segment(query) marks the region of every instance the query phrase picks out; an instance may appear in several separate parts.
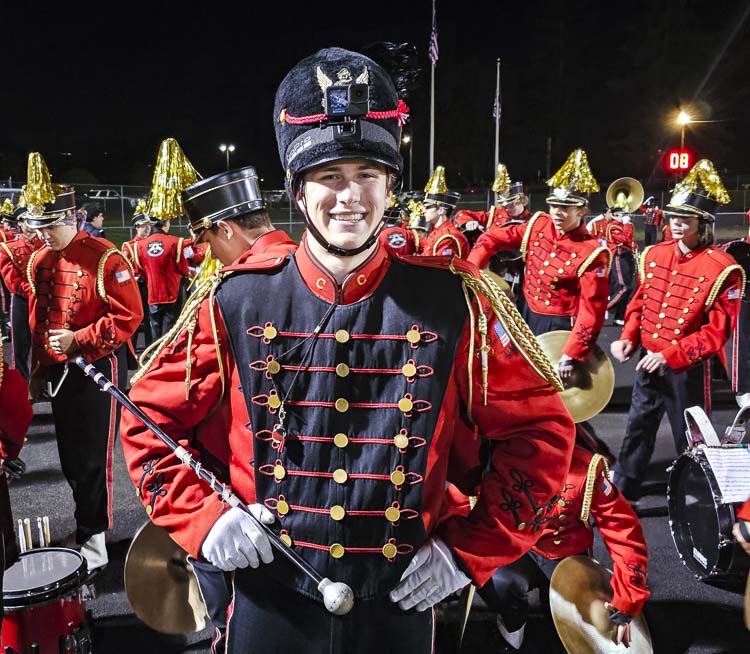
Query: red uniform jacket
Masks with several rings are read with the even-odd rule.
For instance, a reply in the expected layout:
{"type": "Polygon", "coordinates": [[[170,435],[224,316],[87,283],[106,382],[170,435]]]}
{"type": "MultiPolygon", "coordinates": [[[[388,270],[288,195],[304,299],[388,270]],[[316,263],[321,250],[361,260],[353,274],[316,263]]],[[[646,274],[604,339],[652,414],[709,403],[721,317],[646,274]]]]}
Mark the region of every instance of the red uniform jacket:
{"type": "Polygon", "coordinates": [[[10,292],[28,298],[31,291],[27,276],[27,266],[32,253],[43,246],[43,241],[39,238],[29,239],[20,233],[16,240],[0,243],[0,274],[6,286],[10,292]]]}
{"type": "Polygon", "coordinates": [[[656,208],[650,208],[643,205],[639,209],[644,215],[644,224],[649,225],[654,224],[652,225],[660,226],[664,223],[663,210],[656,208]]]}
{"type": "Polygon", "coordinates": [[[652,352],[661,352],[672,371],[682,371],[717,354],[723,355],[723,348],[735,325],[744,283],[744,272],[732,257],[717,247],[712,246],[700,248],[683,255],[676,241],[658,243],[647,248],[641,253],[639,269],[639,285],[627,308],[621,337],[652,352]]]}
{"type": "Polygon", "coordinates": [[[614,254],[623,249],[635,253],[637,250],[637,244],[634,237],[634,229],[632,223],[624,223],[614,218],[606,219],[602,217],[594,220],[588,227],[590,233],[601,245],[605,245],[614,254]]]}
{"type": "Polygon", "coordinates": [[[0,358],[0,459],[13,459],[18,457],[33,415],[33,411],[28,398],[28,387],[22,375],[15,369],[8,369],[0,358]]]}
{"type": "MultiPolygon", "coordinates": [[[[490,378],[505,380],[488,388],[486,406],[482,399],[480,358],[469,354],[480,346],[480,334],[465,327],[438,420],[439,429],[429,446],[427,475],[424,479],[422,522],[427,535],[437,530],[476,580],[482,585],[498,567],[516,559],[531,547],[538,536],[528,527],[536,514],[549,510],[556,488],[561,487],[572,449],[573,425],[557,393],[510,342],[503,328],[490,314],[489,345],[490,378]],[[476,429],[467,420],[468,409],[485,437],[498,441],[488,473],[484,476],[480,500],[469,518],[454,515],[438,525],[448,475],[460,482],[469,478],[467,469],[478,461],[476,429]],[[529,482],[519,494],[513,487],[518,476],[529,482]]],[[[232,453],[226,463],[232,488],[245,502],[264,501],[255,495],[253,453],[254,436],[238,387],[238,379],[221,316],[210,295],[197,309],[195,330],[180,335],[174,343],[163,349],[132,388],[130,398],[169,435],[192,452],[232,453]],[[221,410],[230,428],[210,430],[199,428],[209,415],[221,410]],[[191,378],[186,382],[186,360],[191,362],[191,378]]],[[[122,415],[123,447],[130,474],[153,521],[166,528],[178,544],[196,556],[208,532],[227,506],[170,453],[166,447],[133,416],[122,415]]],[[[303,246],[298,248],[294,262],[309,292],[321,302],[359,303],[376,291],[392,260],[382,247],[339,286],[303,246]]],[[[262,271],[278,264],[268,259],[244,264],[262,271]]],[[[435,263],[445,266],[448,260],[440,258],[435,263]]]]}
{"type": "Polygon", "coordinates": [[[394,226],[383,229],[379,237],[380,242],[384,246],[393,254],[400,256],[405,256],[418,254],[420,246],[420,234],[416,231],[409,228],[407,222],[400,226],[394,226]]]}
{"type": "Polygon", "coordinates": [[[6,228],[0,226],[0,242],[6,242],[15,240],[21,232],[17,230],[6,229],[6,228]]]}
{"type": "Polygon", "coordinates": [[[486,266],[491,256],[501,250],[520,249],[526,264],[523,292],[529,308],[539,315],[576,316],[571,335],[563,350],[564,354],[577,360],[586,360],[595,344],[603,324],[608,300],[611,253],[590,236],[583,225],[562,235],[556,229],[549,215],[539,212],[527,223],[490,229],[479,237],[467,259],[481,268],[486,266]]]}
{"type": "Polygon", "coordinates": [[[487,228],[499,226],[508,222],[511,218],[504,208],[497,206],[492,206],[489,211],[479,211],[461,210],[456,213],[455,218],[455,224],[462,230],[465,224],[472,221],[478,222],[482,227],[487,228]]]}
{"type": "Polygon", "coordinates": [[[184,239],[161,232],[156,232],[145,238],[137,241],[135,249],[136,273],[146,279],[148,291],[148,304],[169,304],[178,300],[181,279],[188,274],[188,261],[184,255],[183,246],[184,239]]]}
{"type": "Polygon", "coordinates": [[[89,361],[95,361],[115,351],[135,333],[143,318],[140,294],[129,264],[118,250],[107,240],[92,236],[87,232],[81,230],[64,250],[56,253],[45,246],[33,253],[28,264],[31,291],[29,312],[32,337],[32,357],[34,362],[46,366],[64,362],[69,357],[51,351],[49,340],[49,329],[72,329],[81,354],[89,361]]]}
{"type": "Polygon", "coordinates": [[[552,512],[545,517],[541,536],[533,550],[540,555],[556,560],[581,553],[593,547],[593,527],[597,528],[613,560],[614,574],[612,581],[614,608],[630,615],[637,615],[650,594],[646,587],[647,549],[640,523],[629,503],[609,480],[605,459],[599,455],[593,455],[581,446],[576,446],[568,475],[559,500],[552,512]]]}
{"type": "Polygon", "coordinates": [[[467,239],[451,220],[448,220],[436,228],[433,228],[426,236],[419,241],[419,250],[418,254],[424,256],[448,256],[461,258],[465,258],[469,253],[470,247],[467,239]]]}
{"type": "Polygon", "coordinates": [[[138,241],[144,240],[143,238],[136,236],[136,237],[122,244],[121,251],[125,258],[129,261],[135,272],[137,281],[141,281],[142,277],[140,271],[140,266],[138,260],[138,255],[136,245],[138,241]]]}
{"type": "Polygon", "coordinates": [[[737,510],[737,518],[746,521],[750,521],[750,498],[737,510]]]}

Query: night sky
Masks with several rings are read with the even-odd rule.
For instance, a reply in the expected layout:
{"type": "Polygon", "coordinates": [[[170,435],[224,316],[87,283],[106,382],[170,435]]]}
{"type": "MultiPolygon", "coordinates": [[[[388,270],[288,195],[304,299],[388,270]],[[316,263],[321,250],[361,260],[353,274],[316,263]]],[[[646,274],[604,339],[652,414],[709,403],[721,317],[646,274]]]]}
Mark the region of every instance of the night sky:
{"type": "MultiPolygon", "coordinates": [[[[273,134],[272,113],[274,91],[286,72],[300,59],[327,45],[357,49],[376,41],[410,42],[416,45],[422,70],[410,98],[414,144],[414,187],[422,187],[428,175],[430,65],[426,55],[431,25],[431,1],[327,2],[206,3],[191,9],[186,3],[138,5],[102,3],[87,11],[66,5],[52,11],[4,8],[1,50],[4,54],[0,177],[24,179],[27,152],[41,150],[56,181],[149,184],[159,142],[173,135],[201,174],[207,176],[225,169],[219,142],[235,143],[231,166],[255,165],[267,188],[281,188],[282,174],[273,134]]],[[[750,173],[750,20],[745,20],[749,1],[511,2],[437,0],[439,59],[437,67],[436,163],[446,165],[449,186],[459,188],[493,179],[495,125],[492,114],[497,56],[502,59],[502,120],[499,150],[513,177],[532,183],[546,177],[546,139],[551,138],[552,173],[574,147],[583,147],[600,182],[628,174],[648,182],[659,175],[663,150],[679,145],[679,129],[669,122],[682,104],[698,119],[721,121],[694,125],[686,130],[686,145],[711,159],[724,174],[750,173]]]]}

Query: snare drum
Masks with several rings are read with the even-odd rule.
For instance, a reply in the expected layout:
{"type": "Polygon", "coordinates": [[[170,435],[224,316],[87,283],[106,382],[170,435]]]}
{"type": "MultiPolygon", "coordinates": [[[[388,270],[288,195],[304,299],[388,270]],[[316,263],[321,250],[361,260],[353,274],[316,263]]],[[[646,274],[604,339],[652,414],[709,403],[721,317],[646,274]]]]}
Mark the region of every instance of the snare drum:
{"type": "Polygon", "coordinates": [[[81,598],[81,589],[87,569],[85,560],[81,554],[71,549],[55,547],[31,550],[20,554],[20,559],[5,572],[3,583],[3,598],[5,613],[2,626],[1,650],[21,654],[31,654],[33,644],[39,648],[32,651],[42,654],[89,654],[92,648],[87,616],[81,598]]]}
{"type": "Polygon", "coordinates": [[[732,533],[736,509],[743,503],[739,499],[748,483],[750,468],[746,464],[747,447],[713,447],[699,446],[681,455],[670,469],[667,492],[670,529],[677,550],[684,564],[703,582],[741,592],[750,568],[750,560],[735,541],[732,533]]]}

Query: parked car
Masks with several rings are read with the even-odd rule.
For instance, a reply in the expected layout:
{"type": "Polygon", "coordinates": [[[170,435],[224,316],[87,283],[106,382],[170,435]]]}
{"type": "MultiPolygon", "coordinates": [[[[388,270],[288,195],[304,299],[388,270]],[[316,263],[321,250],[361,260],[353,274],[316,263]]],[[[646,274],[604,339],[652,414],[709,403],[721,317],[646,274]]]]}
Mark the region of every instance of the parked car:
{"type": "Polygon", "coordinates": [[[138,202],[141,198],[125,195],[121,196],[120,192],[114,189],[91,189],[87,192],[83,194],[87,201],[94,202],[104,203],[106,208],[106,203],[115,201],[119,203],[124,200],[124,202],[134,209],[138,202]]]}
{"type": "Polygon", "coordinates": [[[270,208],[284,206],[288,206],[288,196],[285,189],[279,190],[261,191],[263,198],[270,208]]]}

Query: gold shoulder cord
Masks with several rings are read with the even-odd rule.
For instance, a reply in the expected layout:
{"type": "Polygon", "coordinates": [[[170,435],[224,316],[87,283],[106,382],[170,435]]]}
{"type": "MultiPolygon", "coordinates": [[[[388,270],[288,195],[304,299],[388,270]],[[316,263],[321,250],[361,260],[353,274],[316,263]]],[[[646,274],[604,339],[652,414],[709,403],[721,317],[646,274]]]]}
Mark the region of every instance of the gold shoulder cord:
{"type": "Polygon", "coordinates": [[[130,260],[128,256],[126,256],[124,249],[120,251],[120,253],[126,262],[130,270],[133,277],[135,277],[135,273],[133,264],[130,260]]]}
{"type": "Polygon", "coordinates": [[[725,268],[714,283],[707,299],[704,307],[706,311],[712,306],[721,290],[721,288],[729,275],[736,271],[740,272],[741,277],[740,294],[739,299],[742,299],[746,282],[746,274],[743,268],[736,263],[725,268]]]}
{"type": "Polygon", "coordinates": [[[605,253],[607,260],[607,274],[608,276],[611,266],[612,254],[608,247],[601,246],[594,250],[591,255],[589,255],[579,267],[577,271],[577,276],[580,278],[586,271],[591,264],[593,262],[598,258],[600,254],[605,253]]]}
{"type": "Polygon", "coordinates": [[[189,399],[189,390],[191,378],[191,356],[193,335],[197,322],[197,312],[203,301],[210,296],[209,308],[213,335],[220,374],[221,386],[221,397],[223,397],[226,384],[218,335],[215,316],[215,291],[225,275],[217,274],[203,282],[190,296],[172,328],[160,339],[156,341],[143,352],[139,361],[140,367],[133,376],[131,380],[131,385],[137,383],[145,374],[164,349],[175,342],[177,338],[183,331],[187,330],[188,338],[186,353],[186,375],[185,379],[186,399],[189,399]]]}
{"type": "Polygon", "coordinates": [[[180,237],[178,242],[177,251],[176,263],[179,264],[182,256],[183,247],[183,243],[184,239],[180,237]]]}
{"type": "Polygon", "coordinates": [[[98,265],[96,285],[97,289],[97,293],[103,301],[109,303],[106,292],[104,280],[104,268],[109,257],[114,254],[120,252],[115,248],[110,248],[104,252],[100,258],[98,265]]]}
{"type": "Polygon", "coordinates": [[[2,355],[0,353],[0,388],[2,388],[3,376],[4,368],[4,364],[2,355]]]}
{"type": "Polygon", "coordinates": [[[29,282],[31,290],[34,296],[36,296],[36,286],[32,274],[33,265],[37,254],[40,250],[36,250],[32,252],[27,263],[26,272],[26,276],[29,282]]]}
{"type": "Polygon", "coordinates": [[[15,261],[12,252],[8,246],[5,242],[0,242],[0,248],[2,248],[7,254],[11,262],[15,265],[15,261]]]}
{"type": "Polygon", "coordinates": [[[455,236],[451,234],[447,234],[439,239],[433,246],[432,256],[438,256],[436,251],[440,243],[446,240],[450,240],[455,243],[457,255],[459,258],[463,258],[463,254],[461,248],[460,242],[455,236]]]}
{"type": "Polygon", "coordinates": [[[647,255],[650,250],[653,246],[647,246],[643,251],[640,256],[639,267],[639,275],[640,281],[642,284],[645,280],[645,264],[647,255]]]}
{"type": "MultiPolygon", "coordinates": [[[[543,379],[559,392],[563,391],[563,385],[551,361],[544,351],[512,302],[485,270],[480,271],[481,277],[477,278],[469,273],[457,271],[451,263],[450,270],[461,277],[471,322],[471,339],[469,363],[469,377],[470,383],[472,378],[474,330],[474,315],[468,291],[472,292],[480,307],[480,298],[484,296],[490,303],[494,313],[516,348],[537,373],[543,379]]],[[[482,337],[482,355],[484,403],[486,404],[488,369],[487,353],[489,349],[486,343],[487,329],[486,316],[482,315],[478,322],[479,331],[482,337]]]]}
{"type": "Polygon", "coordinates": [[[542,211],[538,211],[532,216],[527,225],[521,245],[521,251],[522,257],[525,263],[527,254],[528,244],[533,226],[536,221],[543,213],[542,211]]]}
{"type": "Polygon", "coordinates": [[[609,480],[609,467],[606,458],[600,454],[594,454],[591,459],[588,468],[581,512],[579,518],[587,526],[590,513],[594,490],[598,475],[599,464],[602,463],[603,473],[609,480]]]}

